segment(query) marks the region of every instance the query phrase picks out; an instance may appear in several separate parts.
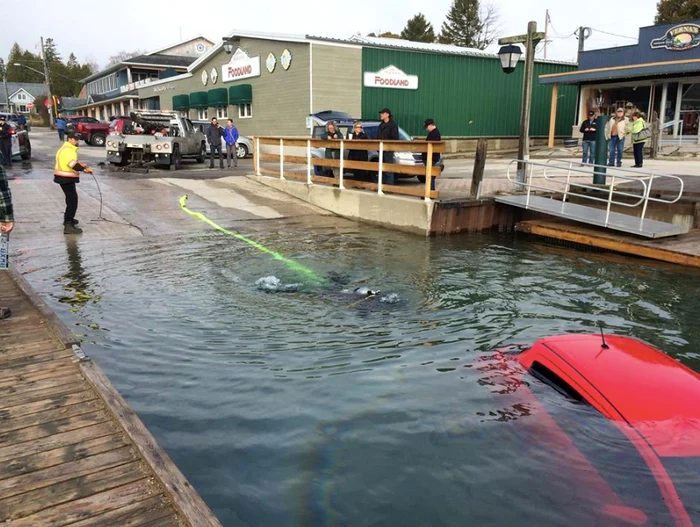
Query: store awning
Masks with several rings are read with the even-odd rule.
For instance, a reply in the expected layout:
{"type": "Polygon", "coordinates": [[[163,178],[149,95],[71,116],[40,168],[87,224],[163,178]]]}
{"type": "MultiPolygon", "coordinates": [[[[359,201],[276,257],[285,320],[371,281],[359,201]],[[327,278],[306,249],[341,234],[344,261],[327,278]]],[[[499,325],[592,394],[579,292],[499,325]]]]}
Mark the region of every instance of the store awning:
{"type": "Polygon", "coordinates": [[[203,91],[199,92],[195,92],[191,93],[189,97],[190,103],[190,108],[199,109],[205,109],[209,107],[208,92],[203,91]]]}
{"type": "Polygon", "coordinates": [[[252,86],[249,84],[242,84],[229,87],[229,104],[233,105],[249,103],[252,103],[252,86]]]}
{"type": "Polygon", "coordinates": [[[228,95],[226,88],[218,88],[209,90],[208,95],[208,107],[224,107],[228,106],[229,102],[228,95]]]}
{"type": "Polygon", "coordinates": [[[634,78],[693,73],[697,74],[700,70],[700,58],[691,60],[624,65],[612,67],[597,68],[560,73],[539,75],[539,84],[577,84],[585,82],[626,80],[634,78]]]}
{"type": "Polygon", "coordinates": [[[176,95],[172,97],[173,110],[177,111],[188,110],[190,107],[190,97],[186,93],[182,95],[176,95]]]}

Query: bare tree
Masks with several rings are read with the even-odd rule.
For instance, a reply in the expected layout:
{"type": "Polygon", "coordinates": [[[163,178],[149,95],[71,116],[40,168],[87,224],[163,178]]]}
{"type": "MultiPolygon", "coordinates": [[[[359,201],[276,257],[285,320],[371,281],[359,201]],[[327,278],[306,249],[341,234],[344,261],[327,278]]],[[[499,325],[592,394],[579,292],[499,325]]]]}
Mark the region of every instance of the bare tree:
{"type": "Polygon", "coordinates": [[[484,6],[480,6],[479,13],[481,24],[481,30],[477,36],[477,49],[485,49],[495,40],[497,35],[501,30],[500,13],[497,6],[493,3],[489,3],[484,6]]]}
{"type": "Polygon", "coordinates": [[[146,54],[148,52],[141,50],[135,50],[130,52],[126,51],[122,51],[112,56],[110,56],[106,67],[107,68],[114,65],[129,59],[137,56],[146,54]]]}

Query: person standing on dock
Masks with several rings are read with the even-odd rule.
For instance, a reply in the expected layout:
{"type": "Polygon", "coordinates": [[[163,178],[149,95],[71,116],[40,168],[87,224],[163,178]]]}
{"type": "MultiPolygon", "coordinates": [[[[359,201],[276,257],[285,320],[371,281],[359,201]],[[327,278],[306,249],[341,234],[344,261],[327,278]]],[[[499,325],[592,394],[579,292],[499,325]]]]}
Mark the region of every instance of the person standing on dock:
{"type": "Polygon", "coordinates": [[[231,163],[233,159],[234,168],[237,168],[238,164],[237,149],[237,144],[239,137],[239,132],[232,119],[228,119],[226,128],[223,131],[223,137],[226,144],[227,168],[231,168],[231,163]]]}
{"type": "Polygon", "coordinates": [[[60,185],[65,195],[65,199],[66,207],[64,215],[64,234],[80,234],[83,232],[81,228],[77,227],[78,221],[75,217],[78,206],[78,197],[76,185],[79,181],[81,171],[92,175],[92,171],[84,164],[78,161],[78,147],[80,139],[80,134],[69,132],[66,136],[66,142],[57,150],[54,175],[54,182],[60,185]]]}
{"type": "MultiPolygon", "coordinates": [[[[393,119],[391,112],[387,107],[379,111],[381,122],[378,128],[377,139],[382,140],[388,140],[395,141],[399,140],[399,129],[397,124],[393,119]]],[[[387,172],[383,166],[382,182],[393,186],[395,177],[393,173],[387,172]]],[[[385,164],[394,162],[394,152],[384,150],[382,158],[383,165],[385,164]]]]}
{"type": "MultiPolygon", "coordinates": [[[[428,132],[425,140],[428,142],[441,142],[441,134],[433,119],[426,119],[424,122],[424,127],[428,132]]],[[[440,153],[433,153],[431,162],[431,166],[434,166],[439,163],[440,157],[440,153]]],[[[423,164],[427,166],[427,152],[422,152],[421,156],[423,164]]],[[[435,178],[431,176],[431,190],[435,190],[435,178]]]]}
{"type": "Polygon", "coordinates": [[[218,153],[220,164],[220,169],[224,169],[222,147],[223,128],[219,126],[217,118],[212,118],[210,127],[207,129],[206,138],[210,146],[210,169],[214,169],[214,159],[216,154],[218,153]]]}
{"type": "Polygon", "coordinates": [[[597,122],[595,111],[589,111],[588,118],[581,124],[580,131],[583,135],[582,147],[583,149],[582,164],[595,164],[597,122]]]}
{"type": "Polygon", "coordinates": [[[614,117],[607,122],[605,133],[605,137],[609,142],[609,155],[608,166],[612,167],[614,166],[621,167],[626,135],[629,122],[625,116],[623,108],[618,108],[614,117]]]}
{"type": "MultiPolygon", "coordinates": [[[[12,199],[5,169],[0,165],[0,235],[8,235],[14,229],[14,221],[12,199]]],[[[0,307],[0,320],[5,319],[11,316],[11,311],[9,307],[0,307]]]]}
{"type": "Polygon", "coordinates": [[[651,135],[650,131],[646,126],[646,124],[639,111],[635,111],[632,115],[632,122],[630,130],[632,137],[635,165],[634,163],[633,168],[643,168],[643,153],[644,145],[651,135]]]}

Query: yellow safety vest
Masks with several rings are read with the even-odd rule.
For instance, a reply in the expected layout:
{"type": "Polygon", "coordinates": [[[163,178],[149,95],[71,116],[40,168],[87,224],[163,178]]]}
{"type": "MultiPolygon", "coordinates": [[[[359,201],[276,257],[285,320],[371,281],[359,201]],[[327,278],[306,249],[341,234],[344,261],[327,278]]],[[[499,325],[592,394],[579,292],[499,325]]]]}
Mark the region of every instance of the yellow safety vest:
{"type": "Polygon", "coordinates": [[[77,151],[78,147],[66,141],[59,149],[56,154],[55,170],[54,175],[60,177],[79,178],[79,172],[73,169],[78,163],[78,156],[77,151]]]}

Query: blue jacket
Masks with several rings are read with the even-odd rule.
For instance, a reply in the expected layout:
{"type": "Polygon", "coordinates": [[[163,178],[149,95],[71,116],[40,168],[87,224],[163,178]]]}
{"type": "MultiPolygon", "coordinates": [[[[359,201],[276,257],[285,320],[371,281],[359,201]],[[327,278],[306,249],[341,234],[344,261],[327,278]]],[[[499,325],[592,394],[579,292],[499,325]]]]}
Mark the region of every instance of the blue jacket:
{"type": "Polygon", "coordinates": [[[57,118],[56,121],[56,129],[59,130],[65,130],[66,126],[66,121],[62,118],[57,118]]]}
{"type": "Polygon", "coordinates": [[[227,127],[224,128],[223,136],[225,141],[227,145],[232,145],[236,144],[239,138],[239,133],[235,125],[231,128],[227,127]]]}

